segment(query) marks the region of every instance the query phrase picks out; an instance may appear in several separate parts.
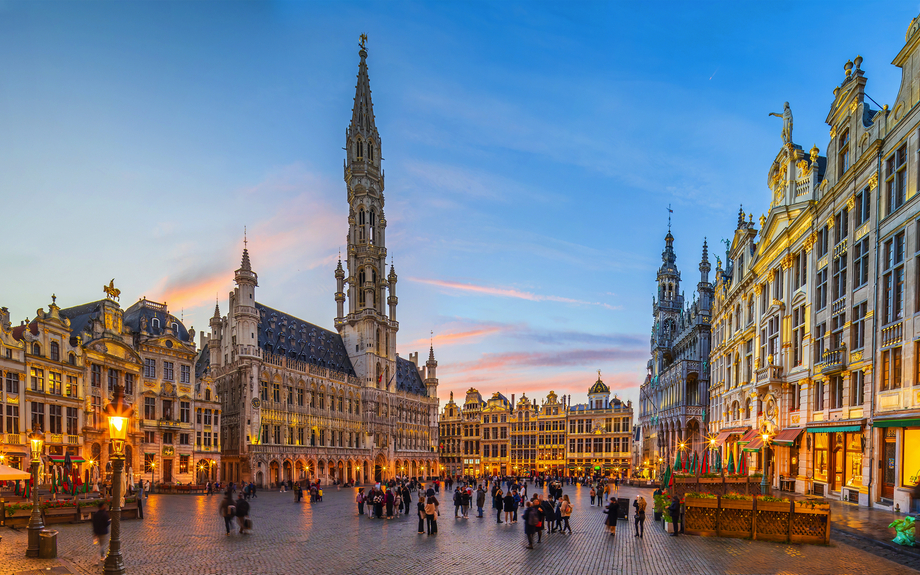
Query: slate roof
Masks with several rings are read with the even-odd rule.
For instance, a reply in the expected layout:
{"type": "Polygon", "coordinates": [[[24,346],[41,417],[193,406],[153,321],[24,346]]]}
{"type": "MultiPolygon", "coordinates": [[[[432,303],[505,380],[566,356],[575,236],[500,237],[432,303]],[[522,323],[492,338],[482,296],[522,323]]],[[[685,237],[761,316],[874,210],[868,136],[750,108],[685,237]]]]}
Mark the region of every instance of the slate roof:
{"type": "Polygon", "coordinates": [[[257,302],[256,307],[261,315],[258,330],[258,344],[261,349],[277,355],[283,355],[293,359],[356,376],[355,372],[341,337],[338,333],[323,328],[257,302]]]}
{"type": "Polygon", "coordinates": [[[156,307],[148,306],[147,300],[141,299],[123,312],[123,323],[135,332],[141,332],[141,318],[147,318],[147,333],[153,335],[160,335],[166,333],[166,327],[174,323],[177,324],[176,338],[184,342],[191,342],[188,331],[181,321],[166,310],[156,308],[162,304],[155,304],[156,307]],[[158,319],[158,327],[154,326],[153,319],[158,319]]]}
{"type": "Polygon", "coordinates": [[[416,366],[410,361],[397,356],[396,365],[396,390],[403,391],[417,395],[423,396],[427,396],[427,389],[416,366]]]}
{"type": "Polygon", "coordinates": [[[210,366],[210,361],[209,344],[205,344],[200,351],[197,358],[196,357],[195,367],[196,383],[201,378],[210,366]]]}
{"type": "Polygon", "coordinates": [[[73,307],[59,310],[60,315],[69,319],[71,323],[71,336],[77,336],[85,331],[88,323],[93,319],[99,317],[102,309],[102,302],[105,300],[96,300],[98,301],[88,303],[73,307]]]}

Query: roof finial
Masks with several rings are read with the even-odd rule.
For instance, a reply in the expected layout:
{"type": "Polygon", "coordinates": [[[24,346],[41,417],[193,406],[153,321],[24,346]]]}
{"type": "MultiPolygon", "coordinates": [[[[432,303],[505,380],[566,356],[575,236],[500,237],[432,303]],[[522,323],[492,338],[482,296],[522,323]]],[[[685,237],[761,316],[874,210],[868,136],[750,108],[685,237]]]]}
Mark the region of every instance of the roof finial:
{"type": "Polygon", "coordinates": [[[598,374],[598,379],[600,382],[601,378],[601,370],[599,369],[597,370],[598,374]]]}
{"type": "Polygon", "coordinates": [[[670,234],[671,228],[671,215],[673,212],[673,208],[672,210],[670,203],[668,206],[669,217],[668,215],[668,230],[670,234]]]}
{"type": "Polygon", "coordinates": [[[367,35],[363,32],[359,37],[360,40],[359,45],[362,50],[366,50],[367,35]]]}
{"type": "Polygon", "coordinates": [[[56,303],[56,295],[54,294],[52,294],[52,305],[55,305],[56,303]]]}
{"type": "Polygon", "coordinates": [[[247,228],[244,224],[244,249],[247,249],[248,247],[247,228]]]}

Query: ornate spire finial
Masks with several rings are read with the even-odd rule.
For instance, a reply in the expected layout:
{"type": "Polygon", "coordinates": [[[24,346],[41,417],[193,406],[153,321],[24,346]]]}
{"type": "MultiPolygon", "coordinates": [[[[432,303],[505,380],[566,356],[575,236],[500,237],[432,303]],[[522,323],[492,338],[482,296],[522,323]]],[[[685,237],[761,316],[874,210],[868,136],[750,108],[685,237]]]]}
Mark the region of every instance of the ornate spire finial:
{"type": "Polygon", "coordinates": [[[671,204],[669,204],[668,207],[668,214],[669,212],[668,219],[668,231],[670,234],[671,228],[671,214],[673,214],[673,209],[671,208],[671,204]]]}
{"type": "Polygon", "coordinates": [[[248,246],[247,228],[244,224],[244,248],[245,250],[248,246]]]}
{"type": "Polygon", "coordinates": [[[601,379],[601,370],[599,369],[597,370],[598,376],[598,381],[602,380],[601,379]]]}
{"type": "Polygon", "coordinates": [[[55,305],[56,303],[56,295],[54,294],[52,294],[52,305],[55,305]]]}
{"type": "Polygon", "coordinates": [[[359,37],[360,40],[359,45],[361,49],[362,50],[366,50],[367,35],[363,32],[359,37]]]}

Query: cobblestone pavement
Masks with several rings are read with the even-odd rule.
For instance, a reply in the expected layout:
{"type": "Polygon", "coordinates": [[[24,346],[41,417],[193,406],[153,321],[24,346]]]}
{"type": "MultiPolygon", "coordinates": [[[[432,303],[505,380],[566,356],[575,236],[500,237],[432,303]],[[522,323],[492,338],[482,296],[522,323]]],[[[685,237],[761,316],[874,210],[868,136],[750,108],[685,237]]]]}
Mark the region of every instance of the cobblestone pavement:
{"type": "MultiPolygon", "coordinates": [[[[920,573],[837,540],[831,546],[791,545],[754,541],[687,536],[669,537],[648,518],[644,539],[634,538],[630,525],[621,520],[615,539],[604,531],[602,509],[588,506],[588,489],[568,486],[565,491],[573,498],[572,535],[546,534],[533,551],[524,548],[523,522],[498,525],[493,512],[478,520],[473,509],[469,519],[453,519],[453,507],[443,493],[438,536],[418,535],[416,515],[389,520],[374,520],[357,516],[351,489],[327,489],[323,504],[293,503],[293,493],[262,492],[252,503],[253,534],[225,536],[222,519],[216,514],[220,496],[152,495],[145,509],[146,519],[122,522],[123,551],[129,574],[349,574],[398,575],[420,573],[427,575],[467,574],[471,571],[531,575],[686,574],[883,575],[920,573]]],[[[57,526],[59,560],[25,559],[26,531],[0,530],[0,575],[61,565],[76,573],[102,573],[102,568],[92,544],[89,524],[57,526]]],[[[619,497],[634,497],[636,489],[622,488],[619,497]]]]}

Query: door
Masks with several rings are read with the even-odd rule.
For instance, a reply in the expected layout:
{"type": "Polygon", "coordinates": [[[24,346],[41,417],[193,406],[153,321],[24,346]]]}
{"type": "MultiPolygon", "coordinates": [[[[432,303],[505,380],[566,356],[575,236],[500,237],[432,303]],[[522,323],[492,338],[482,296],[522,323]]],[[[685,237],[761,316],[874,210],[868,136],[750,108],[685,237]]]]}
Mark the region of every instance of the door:
{"type": "Polygon", "coordinates": [[[172,477],[173,465],[173,459],[163,459],[162,481],[165,483],[172,483],[173,479],[172,477]]]}
{"type": "Polygon", "coordinates": [[[883,457],[880,462],[881,468],[882,483],[881,488],[881,498],[893,499],[896,479],[895,467],[896,455],[896,444],[893,438],[886,437],[883,450],[883,457]]]}

